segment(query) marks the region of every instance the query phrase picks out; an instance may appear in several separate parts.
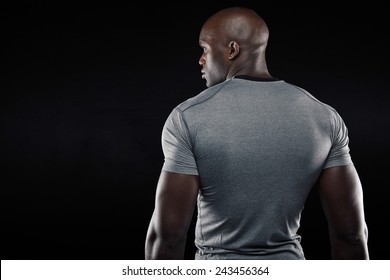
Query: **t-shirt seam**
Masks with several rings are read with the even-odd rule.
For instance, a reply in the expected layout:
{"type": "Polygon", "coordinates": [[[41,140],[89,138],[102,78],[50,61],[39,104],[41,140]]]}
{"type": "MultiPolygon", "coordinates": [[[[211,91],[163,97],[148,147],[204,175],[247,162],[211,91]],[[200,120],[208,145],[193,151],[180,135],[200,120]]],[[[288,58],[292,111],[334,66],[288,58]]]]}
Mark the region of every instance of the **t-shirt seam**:
{"type": "MultiPolygon", "coordinates": [[[[228,80],[223,83],[225,84],[220,85],[219,89],[215,90],[215,92],[208,97],[202,100],[198,101],[197,101],[193,104],[186,106],[186,108],[182,109],[179,107],[187,101],[188,103],[188,100],[187,100],[174,108],[183,113],[187,110],[193,107],[201,104],[207,101],[216,96],[216,94],[220,92],[225,86],[225,85],[231,81],[232,80],[228,80]]],[[[195,99],[196,97],[196,96],[194,97],[195,99]]],[[[198,96],[200,95],[196,95],[198,96]]]]}
{"type": "Polygon", "coordinates": [[[291,84],[287,82],[285,82],[295,88],[304,94],[309,98],[320,105],[329,110],[333,112],[337,112],[337,110],[331,106],[319,100],[310,93],[307,91],[298,86],[291,84]]]}

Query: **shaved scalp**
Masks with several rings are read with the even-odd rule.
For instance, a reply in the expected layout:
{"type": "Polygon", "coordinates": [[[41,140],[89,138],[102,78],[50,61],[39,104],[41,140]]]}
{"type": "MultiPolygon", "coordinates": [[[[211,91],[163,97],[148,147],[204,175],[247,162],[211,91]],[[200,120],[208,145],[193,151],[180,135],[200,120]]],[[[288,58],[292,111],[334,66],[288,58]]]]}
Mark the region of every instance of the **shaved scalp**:
{"type": "Polygon", "coordinates": [[[211,55],[207,52],[201,57],[200,61],[208,86],[238,75],[244,75],[262,78],[268,78],[272,77],[268,71],[265,54],[269,36],[269,31],[265,22],[254,10],[244,7],[230,7],[219,11],[207,19],[200,32],[199,40],[199,44],[208,46],[213,50],[211,55]]]}
{"type": "Polygon", "coordinates": [[[264,49],[266,47],[269,35],[269,31],[267,26],[263,19],[255,12],[251,9],[243,7],[231,7],[222,10],[210,17],[202,27],[203,35],[214,36],[226,43],[233,41],[237,41],[241,46],[249,48],[253,51],[260,48],[264,49]]]}

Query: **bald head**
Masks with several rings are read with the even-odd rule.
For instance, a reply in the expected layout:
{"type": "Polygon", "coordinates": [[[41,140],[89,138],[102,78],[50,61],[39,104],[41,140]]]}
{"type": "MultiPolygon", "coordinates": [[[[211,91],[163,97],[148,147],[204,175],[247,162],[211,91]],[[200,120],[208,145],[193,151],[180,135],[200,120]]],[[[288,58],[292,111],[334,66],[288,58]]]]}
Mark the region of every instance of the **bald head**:
{"type": "Polygon", "coordinates": [[[226,42],[231,41],[237,41],[240,45],[250,47],[254,49],[263,47],[264,48],[266,47],[269,35],[268,27],[262,18],[255,12],[251,9],[243,7],[232,7],[221,10],[209,18],[202,27],[202,31],[203,35],[216,36],[221,40],[226,42]]]}
{"type": "Polygon", "coordinates": [[[270,78],[265,59],[265,52],[269,35],[268,27],[264,21],[256,12],[251,9],[243,7],[231,7],[219,11],[210,17],[202,26],[199,38],[199,42],[204,51],[198,63],[202,66],[203,77],[206,81],[208,86],[214,85],[227,79],[239,75],[245,75],[262,78],[270,78]]]}

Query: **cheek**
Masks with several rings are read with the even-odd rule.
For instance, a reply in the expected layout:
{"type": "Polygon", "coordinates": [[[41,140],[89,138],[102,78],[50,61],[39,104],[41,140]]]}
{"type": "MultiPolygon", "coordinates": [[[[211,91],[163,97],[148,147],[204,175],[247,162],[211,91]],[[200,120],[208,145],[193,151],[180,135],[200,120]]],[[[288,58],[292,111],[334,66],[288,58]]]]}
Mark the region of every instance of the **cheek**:
{"type": "Polygon", "coordinates": [[[222,56],[220,55],[209,55],[208,58],[209,69],[212,69],[214,71],[221,71],[224,67],[224,61],[222,56]]]}

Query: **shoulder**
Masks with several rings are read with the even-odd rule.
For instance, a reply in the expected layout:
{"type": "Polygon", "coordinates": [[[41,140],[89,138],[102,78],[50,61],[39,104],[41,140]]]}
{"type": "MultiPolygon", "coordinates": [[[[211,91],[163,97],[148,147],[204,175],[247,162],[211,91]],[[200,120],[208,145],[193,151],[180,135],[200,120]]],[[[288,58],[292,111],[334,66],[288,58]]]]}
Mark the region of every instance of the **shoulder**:
{"type": "Polygon", "coordinates": [[[327,125],[331,130],[335,131],[339,131],[341,130],[345,132],[347,131],[345,123],[343,118],[339,112],[331,105],[321,101],[315,97],[310,93],[306,90],[298,86],[292,85],[291,86],[296,88],[297,91],[300,91],[302,95],[305,100],[305,105],[310,109],[308,109],[311,113],[311,115],[321,122],[327,125]]]}
{"type": "Polygon", "coordinates": [[[318,99],[308,91],[301,87],[296,85],[285,82],[286,84],[287,85],[293,88],[295,88],[296,91],[300,93],[303,98],[305,99],[307,104],[311,106],[317,110],[319,114],[326,114],[333,117],[340,117],[340,116],[336,109],[332,106],[318,99]]]}

